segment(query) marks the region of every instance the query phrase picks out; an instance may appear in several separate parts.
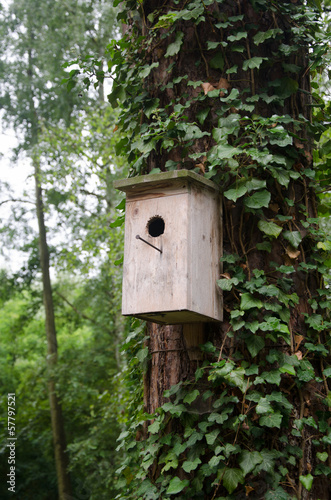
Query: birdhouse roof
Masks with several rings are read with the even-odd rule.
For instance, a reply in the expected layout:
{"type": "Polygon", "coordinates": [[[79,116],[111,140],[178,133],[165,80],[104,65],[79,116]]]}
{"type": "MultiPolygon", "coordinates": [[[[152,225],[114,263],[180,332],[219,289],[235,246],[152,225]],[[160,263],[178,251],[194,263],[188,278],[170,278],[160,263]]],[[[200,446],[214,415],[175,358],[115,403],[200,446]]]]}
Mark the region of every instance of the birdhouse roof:
{"type": "Polygon", "coordinates": [[[211,189],[215,191],[219,191],[219,187],[212,181],[192,171],[183,169],[182,170],[178,170],[163,172],[155,174],[150,174],[114,181],[114,187],[126,193],[132,194],[140,192],[145,192],[159,187],[166,188],[172,188],[178,185],[183,181],[203,187],[211,189]]]}

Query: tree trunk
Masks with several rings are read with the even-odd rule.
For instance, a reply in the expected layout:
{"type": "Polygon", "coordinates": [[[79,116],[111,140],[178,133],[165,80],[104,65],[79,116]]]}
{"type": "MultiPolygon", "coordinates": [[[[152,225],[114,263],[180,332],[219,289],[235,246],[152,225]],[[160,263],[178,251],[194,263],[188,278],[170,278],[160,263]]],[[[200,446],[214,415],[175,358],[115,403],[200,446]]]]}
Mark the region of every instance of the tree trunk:
{"type": "MultiPolygon", "coordinates": [[[[227,191],[235,180],[258,177],[267,187],[271,199],[255,211],[253,205],[245,204],[248,195],[231,199],[223,196],[224,230],[224,253],[239,256],[240,266],[246,282],[256,279],[260,271],[267,277],[266,286],[282,283],[288,293],[299,298],[289,302],[289,344],[278,335],[278,342],[271,340],[272,334],[261,334],[264,346],[254,358],[256,363],[262,363],[264,371],[273,371],[275,366],[270,360],[270,352],[277,349],[285,355],[302,357],[307,354],[303,347],[303,339],[308,336],[308,327],[305,317],[315,313],[311,299],[317,297],[322,278],[316,270],[304,272],[303,268],[313,259],[313,245],[307,230],[307,219],[317,217],[315,195],[308,178],[301,172],[312,167],[312,145],[308,133],[308,124],[311,120],[308,48],[302,43],[292,52],[291,48],[296,42],[290,31],[296,24],[291,17],[291,9],[297,2],[288,2],[288,13],[272,7],[273,2],[225,1],[204,5],[204,18],[196,24],[193,19],[177,21],[176,28],[171,35],[165,21],[157,30],[155,26],[160,17],[187,8],[187,2],[150,0],[144,3],[143,20],[143,32],[151,43],[146,52],[147,64],[158,63],[157,69],[153,70],[144,82],[150,98],[159,99],[159,108],[166,109],[169,116],[174,110],[174,106],[191,102],[184,110],[188,123],[197,123],[208,100],[209,111],[201,128],[211,134],[193,141],[189,147],[175,140],[171,150],[155,148],[146,160],[146,173],[155,168],[166,170],[168,160],[177,163],[177,168],[199,168],[202,174],[208,170],[207,153],[216,145],[213,130],[222,128],[222,120],[234,115],[240,121],[245,115],[254,119],[254,114],[269,119],[274,115],[291,118],[280,122],[294,137],[288,159],[292,166],[288,169],[275,164],[275,171],[254,172],[259,160],[243,154],[235,159],[238,164],[236,177],[231,174],[231,158],[227,166],[214,167],[214,179],[227,191]],[[301,241],[297,244],[288,234],[267,238],[259,226],[260,220],[295,233],[301,241]],[[228,96],[234,90],[248,111],[238,111],[235,103],[226,109],[220,98],[228,96]],[[170,43],[175,43],[178,32],[183,34],[182,44],[177,54],[166,54],[170,43]],[[271,29],[276,30],[267,43],[256,44],[257,36],[271,29]],[[203,82],[205,101],[196,100],[202,85],[195,86],[187,82],[203,82]],[[282,43],[289,47],[288,55],[276,56],[282,43]],[[227,46],[232,37],[238,40],[235,50],[228,51],[227,46]],[[284,272],[290,271],[283,266],[294,267],[289,280],[284,272]],[[210,98],[207,93],[218,91],[217,98],[210,98]],[[288,179],[282,181],[279,172],[283,170],[288,179]],[[284,38],[276,38],[277,30],[282,30],[284,38]],[[279,98],[273,98],[272,89],[278,92],[279,98]],[[225,22],[230,18],[234,19],[231,26],[225,22]],[[294,74],[291,65],[300,67],[294,74]],[[209,50],[207,42],[218,49],[209,50]],[[260,2],[269,6],[259,9],[260,2]],[[253,61],[245,67],[242,61],[253,61]],[[257,67],[264,60],[263,70],[257,67]],[[268,97],[257,98],[261,93],[268,97]],[[283,85],[283,95],[278,86],[283,85]],[[189,153],[197,153],[195,159],[189,153]]],[[[201,361],[194,356],[190,358],[182,326],[162,326],[149,323],[148,330],[151,361],[144,380],[145,411],[153,413],[168,400],[162,393],[178,382],[194,380],[194,374],[201,361]]],[[[316,464],[316,458],[312,443],[314,430],[305,428],[300,436],[291,436],[293,421],[324,411],[316,394],[326,392],[325,382],[293,383],[293,378],[285,372],[278,389],[286,393],[293,407],[287,439],[303,451],[297,469],[291,473],[286,490],[303,499],[328,499],[329,482],[321,476],[315,478],[313,488],[310,492],[302,486],[298,476],[307,476],[316,464]]],[[[218,326],[205,324],[203,336],[197,338],[197,344],[210,341],[220,350],[220,359],[233,359],[234,354],[244,360],[249,358],[245,340],[252,332],[236,326],[232,312],[238,309],[239,292],[224,292],[224,321],[218,326]]],[[[256,151],[267,147],[271,155],[288,154],[280,142],[270,140],[267,146],[262,136],[246,132],[251,123],[247,120],[242,122],[237,137],[228,135],[229,144],[238,145],[246,152],[255,140],[256,151]]],[[[245,317],[260,324],[269,316],[268,309],[261,308],[260,313],[249,318],[249,309],[245,317]]],[[[260,484],[253,486],[262,496],[267,488],[260,477],[260,484]]],[[[312,356],[311,361],[320,377],[322,364],[312,356]]],[[[265,127],[272,132],[278,124],[276,116],[274,124],[271,119],[265,127]]],[[[321,330],[319,343],[324,344],[326,332],[321,330]]],[[[274,442],[271,430],[268,445],[272,450],[274,442]]],[[[269,299],[270,308],[274,300],[270,295],[269,299]]],[[[238,439],[247,439],[243,432],[238,439]]],[[[155,467],[151,473],[155,481],[155,467]]],[[[233,277],[228,270],[227,279],[233,277]]]]}
{"type": "Polygon", "coordinates": [[[56,385],[52,371],[57,362],[57,342],[52,292],[50,276],[49,261],[49,252],[47,242],[41,181],[41,173],[40,160],[38,155],[34,149],[38,144],[38,131],[39,123],[38,116],[35,106],[34,84],[33,80],[35,73],[35,68],[33,55],[34,37],[33,30],[28,22],[30,45],[27,50],[28,60],[28,68],[27,73],[28,79],[29,113],[29,117],[31,140],[31,148],[30,155],[34,170],[35,190],[36,212],[38,222],[39,240],[39,254],[42,277],[43,289],[43,297],[45,313],[45,326],[47,341],[47,360],[49,371],[48,389],[50,405],[51,421],[58,488],[59,500],[67,500],[71,493],[70,477],[68,472],[69,458],[66,452],[66,444],[63,415],[61,405],[58,397],[56,393],[56,385]]]}
{"type": "Polygon", "coordinates": [[[49,254],[46,236],[46,230],[45,225],[39,162],[38,158],[33,158],[36,195],[36,205],[39,233],[39,243],[40,261],[42,273],[43,291],[45,314],[45,325],[47,340],[47,359],[50,372],[49,377],[48,386],[51,416],[51,420],[56,468],[58,485],[59,500],[69,500],[71,493],[70,477],[68,472],[69,458],[66,449],[66,441],[64,427],[64,422],[61,404],[56,393],[56,386],[52,372],[57,362],[57,341],[52,292],[49,268],[49,254]]]}

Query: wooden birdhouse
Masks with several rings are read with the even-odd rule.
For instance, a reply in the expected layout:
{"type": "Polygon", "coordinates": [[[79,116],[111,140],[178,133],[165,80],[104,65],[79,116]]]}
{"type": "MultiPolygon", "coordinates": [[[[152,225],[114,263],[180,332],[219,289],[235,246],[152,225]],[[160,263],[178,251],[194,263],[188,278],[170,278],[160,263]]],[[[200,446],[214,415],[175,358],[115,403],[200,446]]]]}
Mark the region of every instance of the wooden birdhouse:
{"type": "Polygon", "coordinates": [[[179,170],[142,176],[116,181],[113,186],[126,193],[125,239],[124,252],[122,313],[158,323],[171,324],[179,324],[222,320],[222,297],[216,283],[220,273],[221,241],[221,209],[218,185],[191,171],[179,170]]]}

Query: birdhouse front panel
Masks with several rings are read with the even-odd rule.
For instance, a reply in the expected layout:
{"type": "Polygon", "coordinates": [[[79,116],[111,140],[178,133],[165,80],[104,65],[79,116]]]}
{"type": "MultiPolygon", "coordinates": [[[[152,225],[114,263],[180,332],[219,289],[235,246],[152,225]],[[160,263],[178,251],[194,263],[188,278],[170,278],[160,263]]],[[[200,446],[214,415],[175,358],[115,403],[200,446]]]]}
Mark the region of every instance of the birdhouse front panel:
{"type": "Polygon", "coordinates": [[[219,192],[215,184],[189,171],[181,170],[139,177],[116,182],[115,187],[126,192],[127,196],[125,224],[122,313],[161,323],[172,324],[222,320],[222,298],[215,283],[219,277],[219,265],[221,253],[221,244],[219,192]]]}

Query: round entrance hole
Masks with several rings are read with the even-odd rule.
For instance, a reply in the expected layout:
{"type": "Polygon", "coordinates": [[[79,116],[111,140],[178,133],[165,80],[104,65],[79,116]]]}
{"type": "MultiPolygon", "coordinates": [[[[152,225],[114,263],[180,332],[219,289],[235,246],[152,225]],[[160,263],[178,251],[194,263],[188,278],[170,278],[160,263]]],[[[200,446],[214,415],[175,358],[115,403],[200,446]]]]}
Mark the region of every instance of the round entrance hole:
{"type": "Polygon", "coordinates": [[[158,216],[155,216],[150,219],[147,225],[149,235],[153,237],[157,237],[163,234],[165,229],[165,223],[162,217],[158,216]]]}

